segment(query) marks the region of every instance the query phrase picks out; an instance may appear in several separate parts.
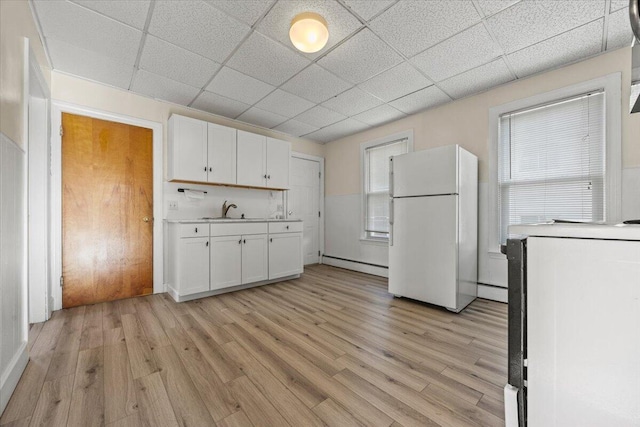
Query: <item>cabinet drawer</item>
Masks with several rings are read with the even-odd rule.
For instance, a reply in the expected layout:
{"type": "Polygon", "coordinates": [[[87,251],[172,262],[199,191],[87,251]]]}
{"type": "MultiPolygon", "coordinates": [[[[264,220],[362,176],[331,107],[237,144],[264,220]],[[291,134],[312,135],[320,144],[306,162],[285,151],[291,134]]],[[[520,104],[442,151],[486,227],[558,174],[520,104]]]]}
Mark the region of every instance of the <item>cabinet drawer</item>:
{"type": "Polygon", "coordinates": [[[219,224],[211,223],[210,235],[213,236],[241,235],[254,234],[267,234],[267,223],[217,223],[219,224]]]}
{"type": "Polygon", "coordinates": [[[209,224],[205,223],[190,223],[188,224],[179,224],[178,237],[182,238],[195,237],[209,237],[209,224]]]}
{"type": "Polygon", "coordinates": [[[303,222],[270,222],[269,225],[269,233],[278,233],[299,232],[303,232],[303,222]]]}

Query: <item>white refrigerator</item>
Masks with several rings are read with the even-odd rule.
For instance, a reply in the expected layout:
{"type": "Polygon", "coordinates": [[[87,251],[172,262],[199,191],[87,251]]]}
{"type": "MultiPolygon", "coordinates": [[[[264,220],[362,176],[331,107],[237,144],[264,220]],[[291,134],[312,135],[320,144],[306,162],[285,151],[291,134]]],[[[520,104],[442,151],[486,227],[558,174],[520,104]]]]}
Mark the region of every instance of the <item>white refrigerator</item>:
{"type": "Polygon", "coordinates": [[[390,157],[390,179],[389,292],[397,296],[409,298],[445,307],[450,311],[459,312],[477,297],[477,188],[478,164],[476,156],[457,145],[452,145],[390,157]]]}

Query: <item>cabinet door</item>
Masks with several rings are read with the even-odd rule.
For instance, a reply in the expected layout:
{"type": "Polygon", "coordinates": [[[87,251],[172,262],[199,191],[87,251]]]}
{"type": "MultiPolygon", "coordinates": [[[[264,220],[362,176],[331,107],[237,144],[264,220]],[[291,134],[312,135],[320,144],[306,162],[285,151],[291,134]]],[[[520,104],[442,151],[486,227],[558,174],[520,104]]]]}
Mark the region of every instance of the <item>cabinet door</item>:
{"type": "Polygon", "coordinates": [[[291,154],[291,147],[289,142],[267,137],[267,187],[282,189],[289,189],[290,160],[291,154]]]}
{"type": "Polygon", "coordinates": [[[182,296],[210,290],[209,289],[209,240],[207,236],[203,238],[182,238],[178,240],[178,259],[177,268],[178,272],[177,277],[177,291],[182,296]]]}
{"type": "Polygon", "coordinates": [[[248,235],[242,236],[242,284],[251,283],[268,279],[268,255],[267,234],[263,235],[248,235]]]}
{"type": "Polygon", "coordinates": [[[207,182],[207,122],[185,117],[173,115],[170,119],[169,124],[169,171],[168,175],[169,180],[182,180],[207,182]]]}
{"type": "Polygon", "coordinates": [[[213,290],[239,285],[241,284],[242,262],[242,251],[241,236],[224,236],[220,237],[210,237],[211,244],[210,257],[211,272],[210,289],[213,290]]]}
{"type": "Polygon", "coordinates": [[[227,184],[236,184],[236,129],[209,123],[208,126],[208,182],[222,183],[227,184]]]}
{"type": "Polygon", "coordinates": [[[261,187],[266,187],[266,137],[264,136],[238,130],[237,133],[237,184],[242,185],[261,187]]]}
{"type": "Polygon", "coordinates": [[[273,279],[302,273],[303,269],[302,252],[302,233],[284,233],[282,234],[271,234],[269,237],[269,279],[273,279]]]}

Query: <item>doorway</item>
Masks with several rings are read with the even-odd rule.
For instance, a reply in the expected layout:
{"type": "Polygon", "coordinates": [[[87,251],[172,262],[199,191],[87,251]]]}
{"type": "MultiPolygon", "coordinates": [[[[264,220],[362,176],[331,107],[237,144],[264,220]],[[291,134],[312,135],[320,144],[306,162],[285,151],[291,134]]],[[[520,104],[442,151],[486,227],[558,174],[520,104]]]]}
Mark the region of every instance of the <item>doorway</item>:
{"type": "Polygon", "coordinates": [[[153,290],[153,131],[147,128],[63,112],[61,129],[62,193],[62,303],[63,308],[150,294],[153,290]]]}
{"type": "Polygon", "coordinates": [[[323,201],[324,193],[323,179],[324,175],[324,158],[296,153],[292,153],[291,164],[291,185],[287,197],[287,218],[301,219],[304,225],[303,234],[303,257],[305,265],[320,263],[322,253],[324,249],[324,205],[323,201]]]}

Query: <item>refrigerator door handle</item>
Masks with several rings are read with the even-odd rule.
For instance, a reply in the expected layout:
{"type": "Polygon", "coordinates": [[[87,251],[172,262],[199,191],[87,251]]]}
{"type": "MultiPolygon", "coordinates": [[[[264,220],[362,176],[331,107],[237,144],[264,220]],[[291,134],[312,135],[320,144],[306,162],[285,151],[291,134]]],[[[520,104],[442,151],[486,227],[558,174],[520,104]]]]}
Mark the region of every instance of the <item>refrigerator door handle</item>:
{"type": "Polygon", "coordinates": [[[389,214],[389,246],[393,246],[393,233],[394,213],[394,199],[390,197],[389,214]]]}

